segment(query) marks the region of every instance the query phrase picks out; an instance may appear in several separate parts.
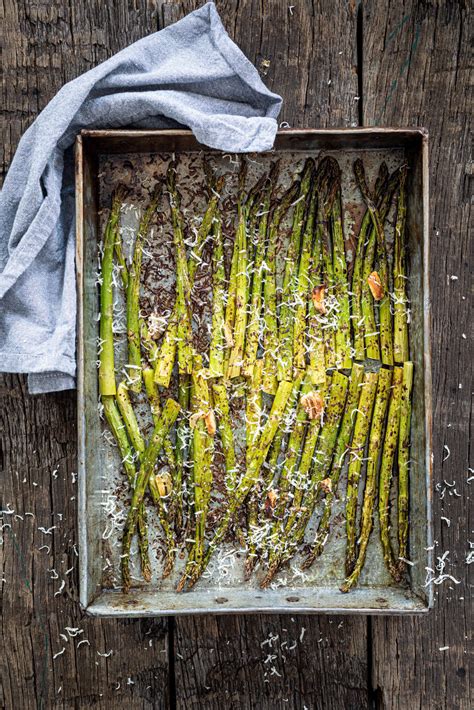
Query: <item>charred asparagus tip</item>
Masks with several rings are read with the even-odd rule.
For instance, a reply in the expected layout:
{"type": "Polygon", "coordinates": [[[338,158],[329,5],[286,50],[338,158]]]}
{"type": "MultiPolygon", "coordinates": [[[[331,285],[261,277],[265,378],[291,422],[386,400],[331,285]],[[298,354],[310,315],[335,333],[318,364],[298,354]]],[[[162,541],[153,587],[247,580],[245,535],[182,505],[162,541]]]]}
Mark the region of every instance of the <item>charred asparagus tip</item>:
{"type": "Polygon", "coordinates": [[[259,586],[264,589],[268,587],[272,582],[274,577],[279,570],[281,562],[279,557],[271,564],[266,575],[259,586]]]}
{"type": "Polygon", "coordinates": [[[163,579],[167,578],[171,573],[174,565],[174,559],[175,555],[174,550],[168,550],[166,557],[166,559],[163,571],[162,576],[163,579]]]}

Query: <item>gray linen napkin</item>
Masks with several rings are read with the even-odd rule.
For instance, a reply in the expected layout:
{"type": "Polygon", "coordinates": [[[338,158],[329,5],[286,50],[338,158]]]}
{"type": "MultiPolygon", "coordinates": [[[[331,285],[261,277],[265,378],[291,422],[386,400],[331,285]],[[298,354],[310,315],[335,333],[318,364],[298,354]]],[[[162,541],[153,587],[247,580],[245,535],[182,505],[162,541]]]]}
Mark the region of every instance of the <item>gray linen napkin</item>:
{"type": "Polygon", "coordinates": [[[276,122],[282,99],[265,88],[256,70],[226,34],[213,2],[209,2],[172,26],[142,39],[63,87],[22,137],[0,195],[0,371],[27,373],[30,393],[50,392],[73,388],[75,383],[76,298],[74,264],[74,176],[72,148],[76,134],[83,128],[137,127],[150,128],[189,127],[201,143],[230,152],[263,151],[272,147],[277,127],[276,122]]]}

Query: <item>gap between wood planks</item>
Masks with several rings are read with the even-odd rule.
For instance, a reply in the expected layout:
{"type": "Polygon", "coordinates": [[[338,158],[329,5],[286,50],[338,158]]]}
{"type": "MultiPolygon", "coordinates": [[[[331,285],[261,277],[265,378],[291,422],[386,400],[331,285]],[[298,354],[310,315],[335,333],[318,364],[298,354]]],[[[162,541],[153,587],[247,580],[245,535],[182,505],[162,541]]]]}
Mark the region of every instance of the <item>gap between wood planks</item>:
{"type": "MultiPolygon", "coordinates": [[[[362,0],[359,0],[357,10],[356,35],[356,60],[358,93],[358,122],[361,127],[364,125],[363,114],[363,19],[363,13],[362,0]]],[[[373,708],[377,707],[377,690],[372,686],[373,670],[372,626],[371,617],[367,615],[367,679],[368,707],[373,708]]]]}

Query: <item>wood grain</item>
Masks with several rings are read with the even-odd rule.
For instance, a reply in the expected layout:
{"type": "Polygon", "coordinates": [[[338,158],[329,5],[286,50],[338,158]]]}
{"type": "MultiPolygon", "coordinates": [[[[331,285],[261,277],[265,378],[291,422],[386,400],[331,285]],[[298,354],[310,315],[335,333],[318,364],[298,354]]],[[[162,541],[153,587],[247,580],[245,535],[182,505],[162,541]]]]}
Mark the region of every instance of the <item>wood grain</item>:
{"type": "MultiPolygon", "coordinates": [[[[2,509],[13,509],[15,514],[2,516],[9,527],[3,528],[2,565],[2,687],[0,705],[6,708],[118,708],[169,707],[168,642],[167,621],[103,621],[86,618],[78,605],[78,577],[76,549],[76,509],[74,477],[77,465],[75,392],[31,398],[26,391],[25,377],[1,376],[0,424],[2,463],[2,509]],[[38,530],[55,527],[48,535],[38,530]],[[83,630],[68,632],[66,628],[83,630]]],[[[120,0],[112,5],[94,0],[90,2],[19,2],[5,0],[3,29],[4,36],[2,102],[3,111],[2,134],[2,167],[5,172],[22,133],[63,84],[86,71],[131,42],[157,29],[156,8],[145,0],[130,3],[120,0]]]]}
{"type": "Polygon", "coordinates": [[[472,185],[469,138],[473,105],[468,92],[470,70],[468,44],[472,28],[466,3],[408,1],[395,3],[378,0],[364,3],[363,115],[365,124],[424,126],[430,133],[431,251],[434,432],[434,525],[435,555],[440,557],[449,550],[445,572],[458,580],[459,585],[448,579],[436,586],[436,608],[428,617],[413,619],[374,619],[372,623],[373,663],[372,680],[378,706],[385,710],[415,708],[466,710],[474,704],[469,684],[469,637],[472,633],[472,610],[466,560],[472,539],[472,507],[468,482],[470,461],[469,438],[472,434],[472,312],[469,300],[473,281],[468,259],[472,256],[472,185]]]}
{"type": "MultiPolygon", "coordinates": [[[[0,706],[7,708],[228,708],[312,708],[465,709],[472,706],[467,659],[469,624],[466,581],[469,530],[473,528],[469,504],[470,365],[469,252],[468,226],[471,215],[472,159],[469,154],[468,36],[468,3],[436,0],[363,0],[357,29],[357,2],[341,0],[221,0],[216,4],[229,34],[260,70],[267,85],[285,98],[280,120],[295,127],[357,125],[360,116],[366,125],[425,125],[431,133],[432,252],[435,431],[435,537],[439,556],[449,549],[447,571],[462,583],[444,582],[438,586],[437,609],[425,619],[375,619],[315,616],[245,616],[132,621],[98,620],[85,617],[77,603],[76,511],[74,474],[77,459],[74,392],[37,397],[27,396],[24,377],[2,376],[0,382],[2,504],[4,542],[0,549],[2,572],[2,675],[0,706]]],[[[97,0],[5,0],[3,5],[2,172],[6,171],[21,134],[62,85],[123,47],[202,4],[194,0],[117,0],[110,4],[97,0]]]]}
{"type": "Polygon", "coordinates": [[[366,685],[366,618],[278,615],[260,616],[211,617],[202,619],[177,620],[175,638],[176,694],[178,708],[217,710],[221,708],[244,710],[251,708],[266,708],[285,709],[292,708],[357,709],[367,707],[368,695],[366,685]]]}
{"type": "Polygon", "coordinates": [[[26,0],[5,0],[4,7],[2,63],[3,67],[2,105],[4,118],[2,129],[3,137],[3,154],[1,163],[4,171],[10,162],[17,144],[23,132],[64,83],[71,80],[100,63],[134,41],[157,29],[157,10],[154,3],[139,0],[129,3],[125,0],[118,0],[112,4],[94,0],[70,3],[66,0],[38,0],[33,3],[26,0]]]}
{"type": "Polygon", "coordinates": [[[71,393],[31,397],[26,393],[24,377],[9,376],[2,377],[0,419],[2,438],[3,497],[1,509],[15,511],[4,516],[2,555],[2,644],[3,708],[63,708],[93,706],[99,708],[122,707],[142,708],[153,698],[156,707],[168,707],[168,655],[167,622],[159,620],[130,621],[93,619],[85,616],[78,603],[78,571],[76,523],[76,449],[75,398],[71,393]]]}

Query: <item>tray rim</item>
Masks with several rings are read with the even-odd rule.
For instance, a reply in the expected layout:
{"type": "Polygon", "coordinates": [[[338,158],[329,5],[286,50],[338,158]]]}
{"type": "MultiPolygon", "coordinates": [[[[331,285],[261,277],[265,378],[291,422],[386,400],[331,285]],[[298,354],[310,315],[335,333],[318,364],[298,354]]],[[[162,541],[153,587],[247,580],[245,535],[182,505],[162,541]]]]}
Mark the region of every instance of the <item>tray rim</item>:
{"type": "MultiPolygon", "coordinates": [[[[78,443],[78,511],[79,575],[79,602],[85,613],[94,616],[113,616],[132,617],[156,615],[168,615],[244,613],[307,613],[322,614],[415,615],[428,612],[434,606],[434,591],[431,584],[426,591],[426,602],[411,591],[413,600],[420,599],[421,607],[402,609],[385,608],[341,607],[314,608],[305,606],[258,608],[232,607],[220,609],[182,608],[151,611],[125,609],[109,612],[102,600],[111,593],[104,590],[90,601],[88,591],[88,551],[86,525],[80,522],[86,520],[86,464],[83,335],[83,287],[84,283],[83,256],[84,239],[83,232],[84,183],[83,178],[84,140],[124,138],[128,139],[164,136],[192,138],[203,150],[223,152],[200,143],[189,129],[84,129],[77,135],[75,144],[76,236],[76,281],[78,306],[77,313],[77,417],[78,443]]],[[[426,536],[427,545],[426,556],[429,567],[433,562],[433,523],[432,519],[433,485],[432,408],[431,327],[429,216],[429,135],[424,127],[362,127],[283,129],[277,131],[277,136],[314,137],[336,136],[347,137],[389,135],[418,138],[420,142],[423,228],[423,266],[422,275],[423,295],[423,345],[425,429],[426,536]]]]}

